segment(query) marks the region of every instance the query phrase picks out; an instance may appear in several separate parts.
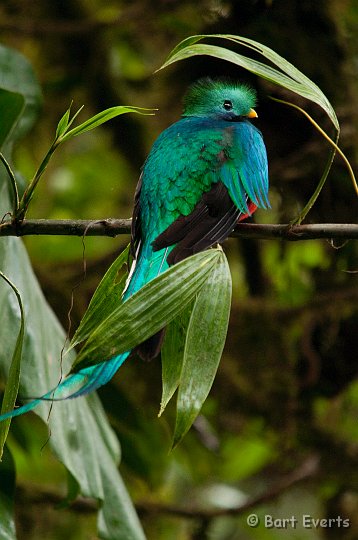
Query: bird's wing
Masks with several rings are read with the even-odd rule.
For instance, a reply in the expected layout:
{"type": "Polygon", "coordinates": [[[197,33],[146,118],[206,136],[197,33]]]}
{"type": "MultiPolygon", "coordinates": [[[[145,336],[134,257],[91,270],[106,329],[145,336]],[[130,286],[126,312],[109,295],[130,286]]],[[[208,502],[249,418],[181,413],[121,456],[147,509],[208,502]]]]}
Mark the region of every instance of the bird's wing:
{"type": "MultiPolygon", "coordinates": [[[[268,199],[268,177],[266,152],[261,133],[250,124],[238,124],[230,128],[231,143],[225,150],[221,150],[220,165],[215,171],[210,170],[206,173],[211,179],[211,186],[209,190],[202,193],[199,200],[191,212],[187,215],[181,215],[159,235],[155,239],[152,245],[155,251],[172,245],[177,244],[167,258],[168,264],[173,264],[192,254],[202,251],[215,244],[224,241],[233,229],[237,221],[248,215],[252,214],[256,207],[266,208],[269,204],[268,199]]],[[[205,180],[204,185],[209,184],[205,180]]]]}
{"type": "Polygon", "coordinates": [[[214,183],[209,191],[204,193],[192,212],[188,216],[181,215],[161,234],[156,238],[152,244],[154,251],[176,244],[176,247],[172,250],[168,256],[167,261],[170,265],[180,261],[193,254],[202,251],[215,244],[224,241],[233,229],[240,215],[240,211],[233,202],[226,187],[221,181],[214,183]]]}
{"type": "Polygon", "coordinates": [[[268,168],[266,151],[260,131],[250,124],[242,123],[238,123],[233,130],[233,142],[228,151],[228,159],[223,165],[220,171],[220,179],[226,186],[233,201],[243,214],[250,214],[250,210],[249,206],[250,200],[257,207],[266,208],[270,207],[268,196],[268,168]]]}

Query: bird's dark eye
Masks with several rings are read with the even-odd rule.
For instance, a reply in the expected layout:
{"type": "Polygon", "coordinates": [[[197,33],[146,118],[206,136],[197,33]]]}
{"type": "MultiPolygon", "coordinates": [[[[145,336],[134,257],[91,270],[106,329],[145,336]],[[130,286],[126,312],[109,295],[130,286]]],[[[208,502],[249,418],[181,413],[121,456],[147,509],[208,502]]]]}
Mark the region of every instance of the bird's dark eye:
{"type": "Polygon", "coordinates": [[[223,104],[224,109],[228,111],[232,110],[233,106],[232,101],[230,100],[225,100],[223,104]]]}

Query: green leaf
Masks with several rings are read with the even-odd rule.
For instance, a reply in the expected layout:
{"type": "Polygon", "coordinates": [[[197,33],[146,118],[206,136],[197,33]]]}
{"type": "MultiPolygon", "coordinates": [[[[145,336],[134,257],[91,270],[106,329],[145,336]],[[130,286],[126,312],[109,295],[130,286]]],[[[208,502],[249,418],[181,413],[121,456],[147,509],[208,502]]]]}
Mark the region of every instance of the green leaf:
{"type": "MultiPolygon", "coordinates": [[[[41,100],[41,94],[39,86],[34,76],[33,71],[31,66],[23,56],[17,52],[0,44],[0,114],[1,118],[0,127],[0,148],[2,153],[7,155],[8,161],[2,155],[2,161],[9,174],[11,175],[10,180],[14,197],[13,204],[9,203],[9,207],[3,212],[2,216],[11,211],[11,206],[15,212],[18,206],[18,190],[15,179],[12,174],[10,164],[8,163],[12,148],[13,143],[27,132],[33,123],[38,111],[41,100]]],[[[6,181],[9,185],[9,177],[7,176],[6,181]]]]}
{"type": "Polygon", "coordinates": [[[0,111],[2,112],[1,116],[0,131],[0,147],[2,147],[7,138],[16,124],[24,108],[25,102],[24,97],[19,93],[6,90],[0,88],[0,111]]]}
{"type": "Polygon", "coordinates": [[[69,128],[80,113],[84,107],[85,106],[81,106],[73,116],[70,121],[70,114],[72,103],[71,104],[69,108],[63,116],[58,124],[56,132],[56,140],[58,139],[67,132],[69,128]]]}
{"type": "MultiPolygon", "coordinates": [[[[0,87],[1,89],[14,94],[21,94],[23,100],[24,108],[20,119],[10,127],[8,133],[11,131],[11,138],[12,142],[23,136],[32,126],[38,113],[41,101],[41,92],[40,87],[36,79],[31,65],[23,55],[10,48],[0,45],[0,87]]],[[[19,107],[19,98],[12,97],[18,100],[17,106],[19,107]]],[[[2,111],[2,119],[6,112],[2,111]]]]}
{"type": "Polygon", "coordinates": [[[318,86],[294,66],[284,58],[268,47],[256,41],[240,36],[225,34],[214,34],[210,35],[198,35],[187,38],[177,45],[169,55],[167,59],[160,69],[162,69],[178,61],[199,55],[207,55],[234,63],[263,78],[275,84],[290,90],[299,95],[319,105],[327,114],[337,130],[339,132],[339,122],[332,106],[327,98],[318,86]],[[221,39],[233,42],[256,52],[278,68],[277,70],[272,66],[234,52],[225,48],[212,45],[202,44],[196,44],[200,41],[209,38],[221,39]]]}
{"type": "Polygon", "coordinates": [[[103,479],[106,499],[107,503],[101,510],[99,514],[98,525],[101,540],[145,540],[145,536],[139,523],[130,498],[122,479],[118,473],[113,461],[111,467],[107,466],[103,469],[103,479]]]}
{"type": "MultiPolygon", "coordinates": [[[[60,137],[59,141],[63,142],[71,138],[91,130],[99,126],[113,118],[125,113],[136,113],[146,115],[150,115],[154,114],[154,109],[148,109],[139,107],[125,106],[116,106],[102,111],[89,119],[78,126],[69,131],[65,132],[65,134],[60,137]]],[[[69,125],[73,122],[71,121],[69,125]]]]}
{"type": "MultiPolygon", "coordinates": [[[[15,285],[0,271],[0,277],[5,280],[15,293],[19,307],[20,315],[20,327],[9,371],[7,384],[5,390],[1,408],[1,414],[11,411],[14,408],[19,388],[20,372],[21,364],[24,333],[25,319],[23,306],[20,294],[15,285]]],[[[8,433],[11,422],[11,417],[0,424],[0,462],[2,458],[4,446],[8,433]]]]}
{"type": "Polygon", "coordinates": [[[5,447],[2,461],[0,463],[0,536],[1,540],[16,540],[15,522],[13,517],[15,488],[15,469],[12,456],[9,450],[5,447]]]}
{"type": "Polygon", "coordinates": [[[127,263],[129,254],[129,245],[127,247],[117,258],[112,264],[102,279],[93,295],[89,305],[71,341],[69,350],[88,338],[98,325],[111,314],[117,305],[121,303],[122,299],[122,294],[126,280],[126,275],[123,276],[119,282],[117,282],[118,271],[127,263]]]}
{"type": "MultiPolygon", "coordinates": [[[[98,530],[111,528],[113,523],[121,522],[117,535],[113,534],[111,538],[124,538],[140,540],[144,538],[140,524],[117,469],[119,458],[118,441],[111,429],[100,402],[95,394],[91,394],[88,398],[55,403],[52,409],[50,420],[51,436],[50,442],[55,454],[80,485],[81,495],[101,501],[98,518],[100,526],[98,530]]],[[[45,300],[34,275],[21,239],[15,238],[0,238],[0,262],[4,272],[16,283],[24,304],[27,322],[26,326],[23,355],[26,360],[22,365],[20,385],[20,396],[38,396],[57,385],[62,371],[68,371],[75,355],[71,353],[64,359],[61,371],[61,351],[66,339],[65,333],[45,300]]],[[[13,293],[7,285],[0,283],[1,329],[0,370],[5,374],[16,340],[14,329],[18,324],[18,307],[10,297],[13,293]]],[[[47,423],[50,403],[42,403],[35,411],[47,423]]]]}
{"type": "Polygon", "coordinates": [[[211,388],[220,360],[225,343],[229,319],[231,303],[231,292],[232,288],[230,271],[225,254],[221,251],[213,270],[208,277],[201,289],[195,302],[187,332],[183,362],[178,393],[176,422],[173,440],[173,448],[177,445],[188,431],[198,414],[211,388]]]}
{"type": "Polygon", "coordinates": [[[80,108],[71,120],[69,120],[70,111],[68,110],[61,119],[57,127],[56,133],[56,137],[42,161],[35,174],[24,193],[15,216],[17,220],[24,220],[30,203],[38,184],[48,165],[56,149],[64,142],[76,136],[91,130],[101,125],[111,119],[117,116],[125,113],[134,112],[140,114],[154,114],[152,109],[147,109],[136,107],[118,106],[102,111],[70,131],[68,129],[83,107],[80,108]]]}
{"type": "Polygon", "coordinates": [[[57,126],[56,133],[56,139],[58,138],[65,133],[68,127],[71,108],[72,103],[60,120],[57,126]]]}
{"type": "Polygon", "coordinates": [[[191,302],[168,326],[166,330],[164,342],[161,351],[162,377],[162,395],[160,409],[158,416],[161,416],[170,400],[175,392],[179,384],[183,360],[186,334],[193,306],[191,302]]]}
{"type": "Polygon", "coordinates": [[[167,325],[192,299],[198,292],[220,256],[220,250],[214,249],[195,255],[175,265],[148,283],[126,301],[118,306],[93,332],[78,355],[72,369],[76,371],[83,368],[97,363],[129,350],[153,335],[167,325]]]}
{"type": "MultiPolygon", "coordinates": [[[[117,439],[110,427],[96,393],[87,398],[54,404],[50,419],[51,435],[50,444],[55,454],[78,484],[82,495],[99,501],[98,524],[99,536],[107,540],[122,538],[130,540],[144,540],[144,534],[133,506],[118,471],[120,451],[117,439]]],[[[26,360],[21,367],[20,396],[38,396],[57,385],[63,368],[67,372],[75,355],[71,353],[61,362],[61,351],[66,340],[66,335],[45,299],[34,274],[22,240],[14,237],[0,237],[0,269],[16,286],[22,299],[26,320],[23,355],[26,360]]],[[[36,105],[39,101],[39,88],[29,65],[23,57],[0,46],[0,88],[7,84],[12,92],[14,88],[25,97],[25,106],[22,117],[5,142],[9,151],[14,138],[25,133],[33,123],[36,105]]],[[[16,329],[19,323],[18,304],[15,300],[13,292],[6,283],[0,281],[1,330],[0,365],[0,374],[4,379],[9,370],[11,359],[17,340],[16,329]]],[[[9,500],[3,498],[5,488],[0,475],[0,538],[12,539],[13,521],[11,517],[13,502],[12,493],[9,500]]],[[[0,214],[4,215],[11,206],[7,187],[8,181],[5,169],[0,168],[0,214]]],[[[43,402],[35,412],[47,423],[50,404],[43,402]]],[[[28,418],[30,430],[31,417],[28,418]]]]}

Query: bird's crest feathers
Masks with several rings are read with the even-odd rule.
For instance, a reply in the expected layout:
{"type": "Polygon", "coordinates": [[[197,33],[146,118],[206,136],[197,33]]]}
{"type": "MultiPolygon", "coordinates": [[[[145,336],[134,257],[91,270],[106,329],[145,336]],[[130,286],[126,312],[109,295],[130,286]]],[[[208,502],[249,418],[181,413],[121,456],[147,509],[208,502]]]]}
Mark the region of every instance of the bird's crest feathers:
{"type": "Polygon", "coordinates": [[[191,86],[184,97],[183,104],[183,116],[215,117],[230,120],[234,120],[240,117],[246,117],[250,112],[256,103],[256,92],[248,85],[222,79],[218,80],[213,80],[209,78],[204,78],[199,80],[191,86]]]}

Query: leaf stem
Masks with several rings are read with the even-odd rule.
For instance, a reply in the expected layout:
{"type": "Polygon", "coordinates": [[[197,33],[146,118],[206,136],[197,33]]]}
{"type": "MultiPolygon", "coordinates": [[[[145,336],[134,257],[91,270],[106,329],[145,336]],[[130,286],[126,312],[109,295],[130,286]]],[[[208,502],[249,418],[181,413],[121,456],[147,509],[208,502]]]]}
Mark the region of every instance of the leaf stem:
{"type": "Polygon", "coordinates": [[[339,132],[337,129],[336,142],[330,138],[327,134],[307,112],[300,107],[292,103],[276,98],[270,97],[275,101],[287,105],[296,109],[302,113],[328,142],[334,149],[321,179],[314,193],[305,207],[295,221],[295,223],[300,223],[305,217],[317,198],[325,182],[327,177],[336,152],[338,153],[343,160],[347,168],[353,184],[355,191],[358,197],[358,185],[353,170],[349,161],[343,152],[337,144],[339,136],[339,132]]]}
{"type": "Polygon", "coordinates": [[[30,202],[33,196],[34,192],[41,177],[45,171],[50,160],[54,152],[60,143],[60,139],[56,138],[48,151],[36,172],[33,178],[26,189],[19,203],[17,211],[15,217],[17,221],[23,221],[26,215],[28,208],[30,202]]]}
{"type": "Polygon", "coordinates": [[[14,174],[8,162],[5,157],[1,152],[0,154],[0,159],[7,171],[13,191],[14,195],[14,208],[13,213],[14,217],[17,213],[19,208],[19,197],[16,179],[14,174]]]}

